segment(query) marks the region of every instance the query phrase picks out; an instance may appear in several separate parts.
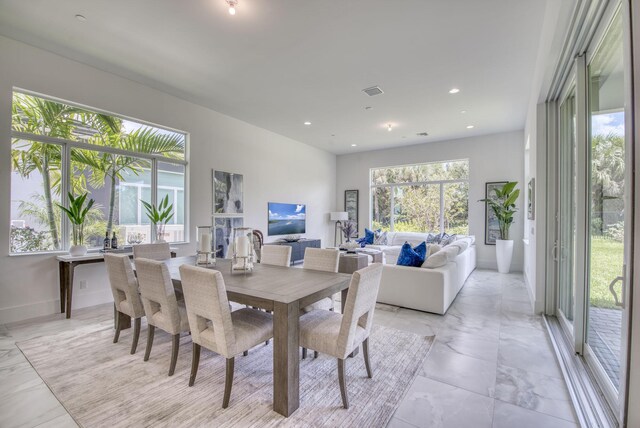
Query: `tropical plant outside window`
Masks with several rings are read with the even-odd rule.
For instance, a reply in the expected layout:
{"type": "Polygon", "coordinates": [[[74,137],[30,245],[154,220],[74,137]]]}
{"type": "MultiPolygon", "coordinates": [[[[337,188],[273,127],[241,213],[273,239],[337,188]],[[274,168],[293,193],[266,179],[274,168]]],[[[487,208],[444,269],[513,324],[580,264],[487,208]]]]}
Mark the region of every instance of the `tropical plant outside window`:
{"type": "Polygon", "coordinates": [[[12,110],[12,157],[10,253],[19,253],[63,250],[68,248],[71,240],[71,229],[58,204],[66,206],[69,192],[74,195],[88,194],[95,202],[86,219],[84,230],[84,244],[91,248],[101,247],[105,235],[115,232],[121,245],[151,241],[156,238],[144,213],[142,201],[155,202],[167,195],[175,210],[173,218],[166,227],[163,239],[169,242],[184,241],[185,159],[185,134],[160,128],[21,92],[14,92],[12,110]]]}
{"type": "Polygon", "coordinates": [[[468,234],[468,213],[469,165],[468,160],[454,160],[449,161],[370,169],[371,199],[371,228],[390,231],[434,232],[432,233],[446,232],[452,234],[468,234]]]}

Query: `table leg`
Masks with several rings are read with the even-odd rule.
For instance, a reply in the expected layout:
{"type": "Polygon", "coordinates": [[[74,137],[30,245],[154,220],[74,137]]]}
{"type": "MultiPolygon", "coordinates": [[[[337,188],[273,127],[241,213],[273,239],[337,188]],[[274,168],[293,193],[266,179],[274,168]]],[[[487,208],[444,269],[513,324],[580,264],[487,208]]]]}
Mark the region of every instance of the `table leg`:
{"type": "MultiPolygon", "coordinates": [[[[346,304],[348,292],[348,288],[341,291],[341,313],[344,314],[344,309],[346,304]]],[[[348,356],[352,358],[359,354],[359,347],[358,347],[348,356]]]]}
{"type": "Polygon", "coordinates": [[[274,375],[273,383],[274,392],[273,410],[287,417],[294,413],[299,406],[299,301],[288,304],[280,303],[274,303],[273,319],[274,325],[274,343],[273,358],[274,375]]]}
{"type": "Polygon", "coordinates": [[[75,262],[67,263],[67,267],[66,282],[67,283],[66,290],[66,317],[68,320],[71,316],[71,312],[72,298],[73,287],[74,271],[76,264],[75,262]]]}
{"type": "Polygon", "coordinates": [[[59,275],[60,297],[61,313],[65,313],[66,289],[67,263],[59,260],[59,275]]]}

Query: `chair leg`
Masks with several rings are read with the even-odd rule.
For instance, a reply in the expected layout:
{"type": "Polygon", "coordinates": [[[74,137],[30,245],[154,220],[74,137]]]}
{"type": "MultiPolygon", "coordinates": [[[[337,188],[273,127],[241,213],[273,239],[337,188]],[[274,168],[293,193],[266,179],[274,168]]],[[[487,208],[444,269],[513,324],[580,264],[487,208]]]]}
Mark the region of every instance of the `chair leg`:
{"type": "Polygon", "coordinates": [[[134,321],[134,327],[132,345],[130,354],[134,354],[136,352],[139,339],[141,324],[141,318],[135,318],[134,321]]]}
{"type": "Polygon", "coordinates": [[[307,348],[304,348],[303,346],[302,351],[302,359],[306,359],[307,357],[307,348]]]}
{"type": "Polygon", "coordinates": [[[147,343],[144,357],[144,361],[148,361],[153,343],[154,337],[155,326],[149,324],[148,327],[147,343]]]}
{"type": "Polygon", "coordinates": [[[243,352],[243,356],[246,356],[244,357],[248,356],[248,350],[243,352]]]}
{"type": "Polygon", "coordinates": [[[192,364],[190,377],[189,382],[190,387],[194,385],[195,379],[197,374],[199,363],[201,347],[199,344],[193,343],[192,350],[192,364]]]}
{"type": "Polygon", "coordinates": [[[338,375],[341,394],[344,409],[349,409],[349,405],[346,387],[345,376],[345,369],[346,359],[338,359],[338,375]]]}
{"type": "Polygon", "coordinates": [[[319,353],[317,352],[319,351],[314,351],[314,359],[317,358],[318,358],[319,353]]]}
{"type": "Polygon", "coordinates": [[[363,355],[367,372],[368,377],[371,378],[373,377],[372,371],[371,369],[369,355],[368,338],[363,341],[362,345],[363,349],[363,355]]]}
{"type": "Polygon", "coordinates": [[[265,343],[266,346],[268,346],[270,342],[270,340],[267,340],[265,343]]]}
{"type": "Polygon", "coordinates": [[[226,359],[226,371],[225,384],[225,388],[222,407],[227,408],[229,404],[230,397],[234,374],[234,357],[226,359]]]}
{"type": "Polygon", "coordinates": [[[120,318],[120,313],[117,311],[115,311],[115,333],[113,341],[113,343],[117,343],[119,339],[120,331],[121,333],[120,318]]]}
{"type": "Polygon", "coordinates": [[[176,365],[178,355],[180,339],[180,334],[175,334],[172,338],[172,348],[171,361],[168,376],[172,376],[174,373],[176,365]]]}

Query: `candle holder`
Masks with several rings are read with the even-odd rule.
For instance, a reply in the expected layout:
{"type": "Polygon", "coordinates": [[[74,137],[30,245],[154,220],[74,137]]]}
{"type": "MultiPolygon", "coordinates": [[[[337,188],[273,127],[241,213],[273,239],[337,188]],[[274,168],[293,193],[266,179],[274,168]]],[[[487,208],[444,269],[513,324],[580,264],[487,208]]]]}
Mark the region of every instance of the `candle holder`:
{"type": "Polygon", "coordinates": [[[253,264],[254,260],[253,251],[253,231],[251,228],[242,227],[238,228],[234,228],[232,232],[232,254],[231,273],[249,273],[253,271],[253,264]]]}
{"type": "Polygon", "coordinates": [[[213,250],[214,244],[213,246],[212,227],[210,226],[198,226],[196,233],[196,245],[197,249],[196,256],[196,265],[202,265],[206,266],[215,264],[216,260],[213,250]]]}

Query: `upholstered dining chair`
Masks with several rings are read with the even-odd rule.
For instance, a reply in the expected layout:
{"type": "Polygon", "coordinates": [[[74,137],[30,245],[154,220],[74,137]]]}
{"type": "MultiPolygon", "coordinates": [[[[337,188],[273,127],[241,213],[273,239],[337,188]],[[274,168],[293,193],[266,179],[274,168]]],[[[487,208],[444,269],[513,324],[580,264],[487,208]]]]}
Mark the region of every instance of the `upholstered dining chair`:
{"type": "MultiPolygon", "coordinates": [[[[303,261],[303,269],[321,271],[338,273],[338,269],[340,252],[336,249],[306,248],[303,261]]],[[[334,302],[333,297],[327,297],[304,308],[303,309],[304,312],[310,312],[311,310],[318,309],[333,311],[334,307],[334,302]]]]}
{"type": "MultiPolygon", "coordinates": [[[[340,254],[338,249],[332,249],[306,248],[303,261],[303,269],[331,272],[338,273],[339,258],[340,254]]],[[[334,311],[334,297],[330,296],[303,308],[302,311],[306,313],[315,310],[334,311]]],[[[305,359],[307,355],[307,350],[304,346],[302,349],[302,358],[305,359]]],[[[318,357],[317,349],[314,353],[314,358],[318,357]]]]}
{"type": "Polygon", "coordinates": [[[188,386],[193,386],[196,378],[199,362],[201,346],[213,351],[226,358],[226,369],[225,386],[222,407],[227,408],[229,404],[234,372],[234,361],[235,356],[273,337],[273,326],[272,315],[255,309],[245,308],[230,312],[224,280],[219,271],[188,265],[181,265],[180,271],[189,322],[191,329],[193,348],[191,373],[188,386]]]}
{"type": "Polygon", "coordinates": [[[133,271],[129,257],[127,255],[113,254],[105,254],[104,259],[107,269],[108,276],[114,300],[115,310],[115,328],[116,330],[113,342],[117,344],[121,330],[121,314],[131,317],[134,322],[133,336],[130,354],[134,354],[136,352],[141,326],[141,319],[145,314],[142,302],[140,297],[137,279],[133,271]]]}
{"type": "Polygon", "coordinates": [[[290,263],[292,247],[288,245],[264,245],[261,250],[261,259],[260,263],[267,265],[290,267],[290,263]]]}
{"type": "Polygon", "coordinates": [[[133,246],[133,255],[134,259],[142,258],[159,261],[171,259],[171,252],[170,247],[168,243],[164,242],[165,243],[138,244],[133,246]]]}
{"type": "Polygon", "coordinates": [[[373,374],[370,366],[368,340],[373,321],[373,316],[382,273],[382,264],[375,263],[354,273],[351,279],[343,314],[327,311],[317,310],[304,314],[300,319],[300,345],[337,358],[338,366],[338,376],[342,400],[344,409],[349,407],[345,378],[345,365],[347,357],[361,344],[368,377],[372,378],[373,374]]]}
{"type": "Polygon", "coordinates": [[[179,302],[176,298],[172,280],[166,264],[160,261],[139,258],[135,260],[137,274],[142,301],[148,324],[148,335],[144,361],[148,361],[152,347],[156,327],[161,329],[172,335],[172,353],[168,376],[172,376],[174,373],[179,349],[180,333],[189,332],[189,326],[186,309],[183,305],[183,301],[179,302]]]}
{"type": "Polygon", "coordinates": [[[261,249],[264,243],[264,237],[263,233],[259,230],[254,228],[252,232],[253,236],[253,244],[254,248],[253,249],[255,254],[256,260],[256,262],[261,262],[262,257],[261,253],[261,249]]]}

